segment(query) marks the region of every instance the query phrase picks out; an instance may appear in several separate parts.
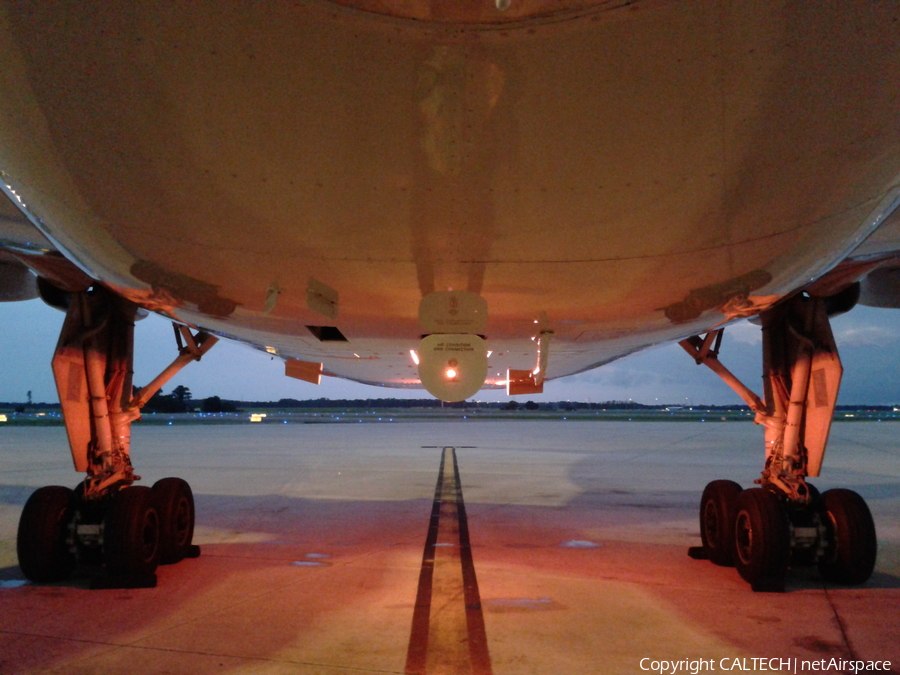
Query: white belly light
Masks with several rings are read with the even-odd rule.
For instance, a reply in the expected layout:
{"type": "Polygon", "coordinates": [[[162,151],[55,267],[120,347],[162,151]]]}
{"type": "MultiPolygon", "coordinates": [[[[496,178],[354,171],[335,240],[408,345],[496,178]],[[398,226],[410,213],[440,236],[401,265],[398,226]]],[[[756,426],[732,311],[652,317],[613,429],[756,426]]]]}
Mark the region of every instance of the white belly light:
{"type": "Polygon", "coordinates": [[[422,339],[418,351],[419,360],[418,371],[419,377],[426,390],[434,396],[448,402],[462,401],[472,396],[481,389],[487,376],[488,366],[486,341],[477,335],[465,334],[433,334],[422,339]]]}
{"type": "Polygon", "coordinates": [[[478,334],[485,330],[487,323],[487,306],[485,300],[478,294],[466,291],[436,291],[423,297],[419,306],[419,322],[423,331],[430,334],[423,338],[416,352],[419,378],[426,390],[439,399],[450,402],[461,401],[473,395],[484,386],[488,366],[486,341],[478,334]]]}

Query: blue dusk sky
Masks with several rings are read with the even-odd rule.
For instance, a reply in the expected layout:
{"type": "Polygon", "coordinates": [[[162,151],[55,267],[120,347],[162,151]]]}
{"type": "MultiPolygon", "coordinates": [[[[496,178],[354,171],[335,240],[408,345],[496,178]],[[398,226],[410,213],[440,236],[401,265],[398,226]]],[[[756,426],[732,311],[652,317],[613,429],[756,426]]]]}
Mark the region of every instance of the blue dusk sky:
{"type": "MultiPolygon", "coordinates": [[[[632,400],[643,403],[698,404],[738,404],[741,400],[706,367],[698,367],[676,343],[656,347],[589,372],[548,382],[542,395],[516,397],[521,401],[579,400],[583,401],[632,400]]],[[[198,363],[192,363],[163,388],[166,393],[179,384],[189,387],[195,399],[217,395],[231,400],[276,400],[280,399],[413,397],[428,396],[424,391],[392,389],[362,385],[334,378],[324,378],[320,387],[285,377],[282,362],[245,345],[221,341],[198,363]]],[[[900,311],[860,307],[833,320],[833,327],[844,366],[844,378],[839,403],[900,404],[900,311]]],[[[29,390],[35,402],[54,402],[58,400],[51,373],[50,362],[64,315],[36,300],[26,302],[0,304],[0,352],[3,362],[0,371],[0,401],[25,402],[29,390]]],[[[175,357],[175,345],[170,323],[154,314],[136,325],[135,384],[148,382],[175,357]]],[[[749,386],[760,394],[761,352],[759,328],[744,321],[726,329],[720,359],[749,386]]],[[[487,390],[474,397],[480,400],[506,400],[505,392],[487,390]]]]}

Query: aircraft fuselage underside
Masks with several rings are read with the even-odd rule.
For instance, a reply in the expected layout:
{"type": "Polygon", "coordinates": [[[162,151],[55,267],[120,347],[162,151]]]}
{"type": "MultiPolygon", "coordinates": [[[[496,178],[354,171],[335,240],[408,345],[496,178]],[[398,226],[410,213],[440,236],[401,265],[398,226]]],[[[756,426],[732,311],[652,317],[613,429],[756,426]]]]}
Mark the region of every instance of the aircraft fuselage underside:
{"type": "Polygon", "coordinates": [[[579,373],[655,344],[677,340],[739,389],[765,428],[766,460],[760,487],[743,491],[731,481],[710,482],[701,504],[702,554],[721,564],[735,564],[755,588],[779,587],[788,564],[815,561],[829,579],[856,583],[868,577],[875,560],[874,526],[861,497],[836,489],[819,496],[805,479],[819,472],[841,369],[828,324],[828,308],[859,282],[865,303],[900,308],[900,68],[894,3],[521,1],[471,0],[248,2],[110,3],[0,3],[0,299],[42,298],[68,312],[53,365],[76,469],[86,473],[81,488],[43,487],[27,503],[18,533],[21,568],[35,581],[63,577],[79,557],[100,556],[114,576],[149,580],[159,554],[171,561],[192,553],[193,501],[188,485],[172,477],[151,489],[133,485],[129,430],[152,386],[135,397],[131,384],[134,314],[140,307],[174,320],[182,352],[154,386],[225,336],[286,359],[286,374],[316,384],[324,374],[393,387],[423,387],[444,400],[461,400],[484,388],[506,388],[509,395],[538,393],[546,380],[579,373]],[[715,331],[735,319],[759,316],[763,323],[765,393],[757,398],[718,364],[715,331]]]}

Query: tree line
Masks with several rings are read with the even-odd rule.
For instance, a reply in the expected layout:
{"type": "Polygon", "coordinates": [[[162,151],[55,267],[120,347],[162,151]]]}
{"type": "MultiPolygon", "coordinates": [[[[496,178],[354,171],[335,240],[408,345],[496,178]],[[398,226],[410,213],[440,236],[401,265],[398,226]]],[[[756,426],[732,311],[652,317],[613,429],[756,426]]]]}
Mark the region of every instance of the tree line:
{"type": "MultiPolygon", "coordinates": [[[[159,390],[143,407],[144,412],[175,413],[197,412],[212,413],[240,412],[244,408],[285,410],[294,409],[438,409],[443,408],[469,410],[577,411],[582,410],[660,410],[685,406],[659,405],[646,405],[632,401],[612,400],[596,402],[566,401],[542,402],[510,400],[503,402],[490,402],[470,400],[450,403],[431,398],[305,399],[282,398],[277,401],[237,401],[214,396],[201,399],[194,399],[188,387],[179,384],[168,395],[159,390]]],[[[55,410],[59,408],[59,403],[32,402],[29,390],[27,403],[15,402],[0,402],[0,408],[24,412],[28,410],[55,410]]],[[[837,411],[857,411],[864,410],[874,412],[893,411],[894,405],[836,405],[837,411]]],[[[696,410],[721,411],[750,411],[746,405],[701,405],[690,406],[696,410]]],[[[134,395],[138,394],[142,388],[134,387],[134,395]]]]}
{"type": "MultiPolygon", "coordinates": [[[[453,409],[474,410],[480,409],[505,410],[549,411],[602,410],[606,409],[627,410],[653,409],[661,406],[649,406],[629,401],[580,402],[576,401],[541,402],[527,401],[523,403],[513,399],[503,402],[488,402],[471,400],[456,402],[444,402],[436,399],[414,398],[338,399],[321,398],[301,400],[290,398],[283,398],[276,401],[236,401],[214,396],[198,400],[194,399],[188,387],[179,384],[168,395],[159,390],[144,406],[143,411],[166,413],[201,412],[215,413],[239,411],[244,408],[289,410],[294,409],[453,409]]],[[[734,405],[721,408],[735,409],[734,405]]],[[[141,390],[135,387],[135,395],[141,390]]]]}
{"type": "MultiPolygon", "coordinates": [[[[198,412],[211,413],[235,412],[239,410],[237,401],[222,400],[219,396],[208,397],[198,401],[194,400],[189,388],[179,384],[170,394],[164,394],[162,389],[156,392],[141,409],[146,412],[173,413],[198,412]]],[[[135,397],[140,391],[141,387],[134,387],[135,397]]]]}

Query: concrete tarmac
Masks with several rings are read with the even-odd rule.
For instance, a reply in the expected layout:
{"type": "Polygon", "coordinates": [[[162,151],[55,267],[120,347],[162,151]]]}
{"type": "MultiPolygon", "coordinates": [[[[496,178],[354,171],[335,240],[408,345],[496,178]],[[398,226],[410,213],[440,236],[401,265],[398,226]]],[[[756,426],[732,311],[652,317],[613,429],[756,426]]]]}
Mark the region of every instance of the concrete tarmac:
{"type": "Polygon", "coordinates": [[[329,424],[260,424],[236,426],[134,426],[133,458],[144,485],[171,474],[190,481],[196,497],[199,558],[160,568],[155,589],[88,590],[90,570],[81,568],[68,582],[47,585],[25,584],[16,563],[15,540],[19,513],[30,492],[45,484],[75,485],[63,428],[0,428],[0,675],[23,673],[230,673],[320,675],[415,672],[424,663],[428,673],[576,675],[661,672],[702,672],[779,670],[801,673],[853,673],[852,661],[891,663],[887,672],[900,673],[900,424],[836,422],[818,488],[849,487],[866,497],[878,527],[879,557],[875,575],[861,588],[825,585],[813,569],[790,570],[785,594],[754,594],[734,570],[687,558],[687,547],[700,544],[697,509],[705,483],[727,477],[749,488],[762,467],[762,429],[750,423],[458,421],[452,422],[329,424]],[[475,614],[481,623],[487,646],[437,652],[437,642],[472,641],[464,623],[475,614]]]}

